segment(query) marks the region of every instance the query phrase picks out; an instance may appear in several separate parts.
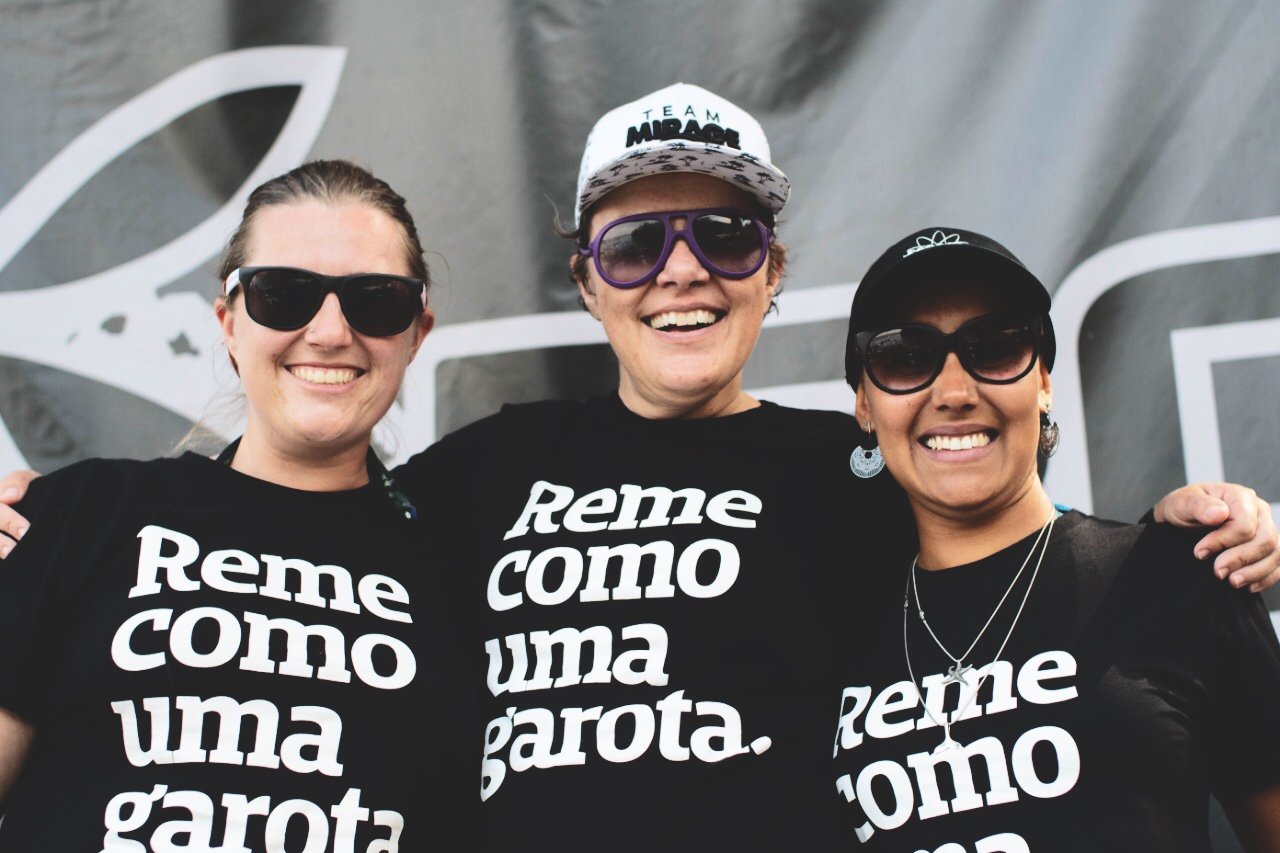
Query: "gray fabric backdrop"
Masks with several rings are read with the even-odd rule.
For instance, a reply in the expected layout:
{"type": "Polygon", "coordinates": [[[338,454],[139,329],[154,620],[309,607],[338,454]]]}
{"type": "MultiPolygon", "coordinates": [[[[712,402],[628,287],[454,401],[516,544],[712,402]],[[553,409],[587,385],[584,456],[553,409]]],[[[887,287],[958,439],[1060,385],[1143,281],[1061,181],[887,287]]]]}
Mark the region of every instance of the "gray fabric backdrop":
{"type": "Polygon", "coordinates": [[[209,309],[214,261],[250,185],[314,156],[355,157],[407,195],[431,254],[439,323],[379,444],[395,460],[505,401],[608,390],[615,368],[595,324],[576,310],[565,274],[568,248],[551,233],[555,209],[571,214],[577,158],[592,120],[607,108],[678,80],[706,85],[760,117],[795,188],[780,231],[792,251],[788,288],[748,370],[748,385],[781,402],[840,408],[853,402],[840,380],[845,311],[857,278],[884,245],[922,224],[960,225],[997,236],[1056,290],[1055,319],[1063,345],[1054,377],[1064,447],[1047,472],[1054,499],[1104,514],[1133,519],[1162,492],[1189,479],[1228,476],[1280,499],[1280,376],[1280,159],[1274,152],[1280,121],[1280,5],[1265,1],[850,2],[846,0],[472,0],[466,3],[79,0],[3,3],[0,18],[0,466],[49,469],[89,455],[149,456],[167,451],[203,413],[216,432],[234,434],[236,413],[209,309]]]}

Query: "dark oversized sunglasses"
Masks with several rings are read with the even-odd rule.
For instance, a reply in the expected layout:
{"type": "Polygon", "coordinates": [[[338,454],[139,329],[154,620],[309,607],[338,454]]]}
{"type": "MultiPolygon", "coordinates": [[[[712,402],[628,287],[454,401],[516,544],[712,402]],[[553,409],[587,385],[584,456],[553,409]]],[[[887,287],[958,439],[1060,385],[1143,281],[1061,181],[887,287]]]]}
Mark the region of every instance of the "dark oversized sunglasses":
{"type": "Polygon", "coordinates": [[[271,266],[250,266],[234,269],[224,284],[224,296],[229,297],[236,287],[241,287],[244,293],[245,308],[250,318],[261,325],[281,331],[295,331],[311,321],[319,310],[327,294],[336,293],[345,319],[352,329],[366,335],[380,337],[396,335],[408,329],[427,304],[425,283],[416,278],[377,273],[362,273],[343,276],[330,276],[299,268],[271,266]]]}
{"type": "Polygon", "coordinates": [[[579,254],[591,256],[600,275],[611,286],[624,289],[638,286],[653,278],[666,264],[677,238],[682,238],[703,267],[719,277],[730,279],[746,278],[760,269],[767,256],[767,248],[773,237],[772,229],[750,212],[733,209],[701,209],[638,214],[620,218],[607,223],[587,246],[579,248],[579,254]],[[684,220],[681,228],[673,225],[674,218],[684,220]]]}
{"type": "Polygon", "coordinates": [[[952,333],[947,334],[930,325],[908,325],[856,333],[855,342],[867,375],[876,386],[889,394],[908,394],[927,388],[942,371],[947,355],[955,351],[962,367],[978,381],[995,384],[1010,384],[1027,375],[1037,360],[1042,330],[1041,318],[984,315],[965,322],[952,333]]]}

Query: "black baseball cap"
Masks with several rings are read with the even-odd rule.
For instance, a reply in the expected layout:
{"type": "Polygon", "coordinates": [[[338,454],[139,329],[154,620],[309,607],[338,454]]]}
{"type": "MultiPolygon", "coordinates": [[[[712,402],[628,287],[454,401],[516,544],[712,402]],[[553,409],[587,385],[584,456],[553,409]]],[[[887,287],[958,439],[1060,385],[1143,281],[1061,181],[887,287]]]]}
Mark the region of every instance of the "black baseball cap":
{"type": "Polygon", "coordinates": [[[978,233],[950,227],[929,227],[914,232],[895,243],[873,263],[861,280],[852,303],[845,358],[846,380],[855,390],[861,378],[861,359],[853,339],[857,332],[875,329],[882,324],[894,322],[896,318],[887,315],[887,309],[899,303],[905,292],[923,284],[956,280],[988,284],[1000,287],[1015,307],[1044,318],[1040,356],[1047,368],[1052,369],[1056,350],[1056,341],[1049,313],[1051,300],[1049,292],[1015,255],[997,241],[978,233]]]}

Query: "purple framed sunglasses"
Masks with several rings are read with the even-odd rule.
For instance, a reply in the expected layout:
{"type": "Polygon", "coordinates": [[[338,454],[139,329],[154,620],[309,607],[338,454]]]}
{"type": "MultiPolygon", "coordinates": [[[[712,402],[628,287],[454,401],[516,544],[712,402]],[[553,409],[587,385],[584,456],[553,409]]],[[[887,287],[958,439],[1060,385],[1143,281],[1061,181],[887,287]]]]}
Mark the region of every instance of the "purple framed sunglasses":
{"type": "Polygon", "coordinates": [[[587,246],[578,249],[580,255],[591,256],[601,277],[611,286],[624,289],[636,287],[653,278],[666,263],[678,238],[683,239],[693,254],[708,271],[722,278],[743,279],[755,273],[764,263],[774,232],[759,217],[747,211],[729,208],[715,208],[637,214],[620,218],[607,223],[587,246]],[[673,225],[673,219],[684,219],[684,224],[678,228],[673,225]]]}

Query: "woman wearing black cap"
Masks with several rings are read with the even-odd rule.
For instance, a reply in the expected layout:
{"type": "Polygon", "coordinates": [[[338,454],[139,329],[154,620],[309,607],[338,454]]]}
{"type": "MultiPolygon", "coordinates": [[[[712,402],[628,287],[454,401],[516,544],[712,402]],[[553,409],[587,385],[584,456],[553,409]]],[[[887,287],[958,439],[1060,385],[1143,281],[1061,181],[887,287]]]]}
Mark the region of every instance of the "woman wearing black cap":
{"type": "Polygon", "coordinates": [[[1058,437],[1051,413],[1054,342],[1047,290],[1006,248],[980,234],[933,227],[907,237],[882,255],[864,277],[852,311],[846,367],[857,392],[857,417],[880,446],[861,455],[866,475],[883,465],[906,491],[920,538],[917,558],[881,568],[897,582],[865,625],[857,626],[853,650],[875,648],[878,654],[851,654],[834,746],[835,780],[849,832],[871,850],[1005,851],[1208,850],[1207,806],[1210,789],[1222,801],[1249,850],[1280,850],[1280,745],[1243,734],[1266,729],[1280,711],[1280,648],[1260,598],[1216,583],[1193,558],[1187,531],[1161,526],[1106,522],[1053,504],[1037,476],[1038,457],[1053,453],[1058,437]]]}

